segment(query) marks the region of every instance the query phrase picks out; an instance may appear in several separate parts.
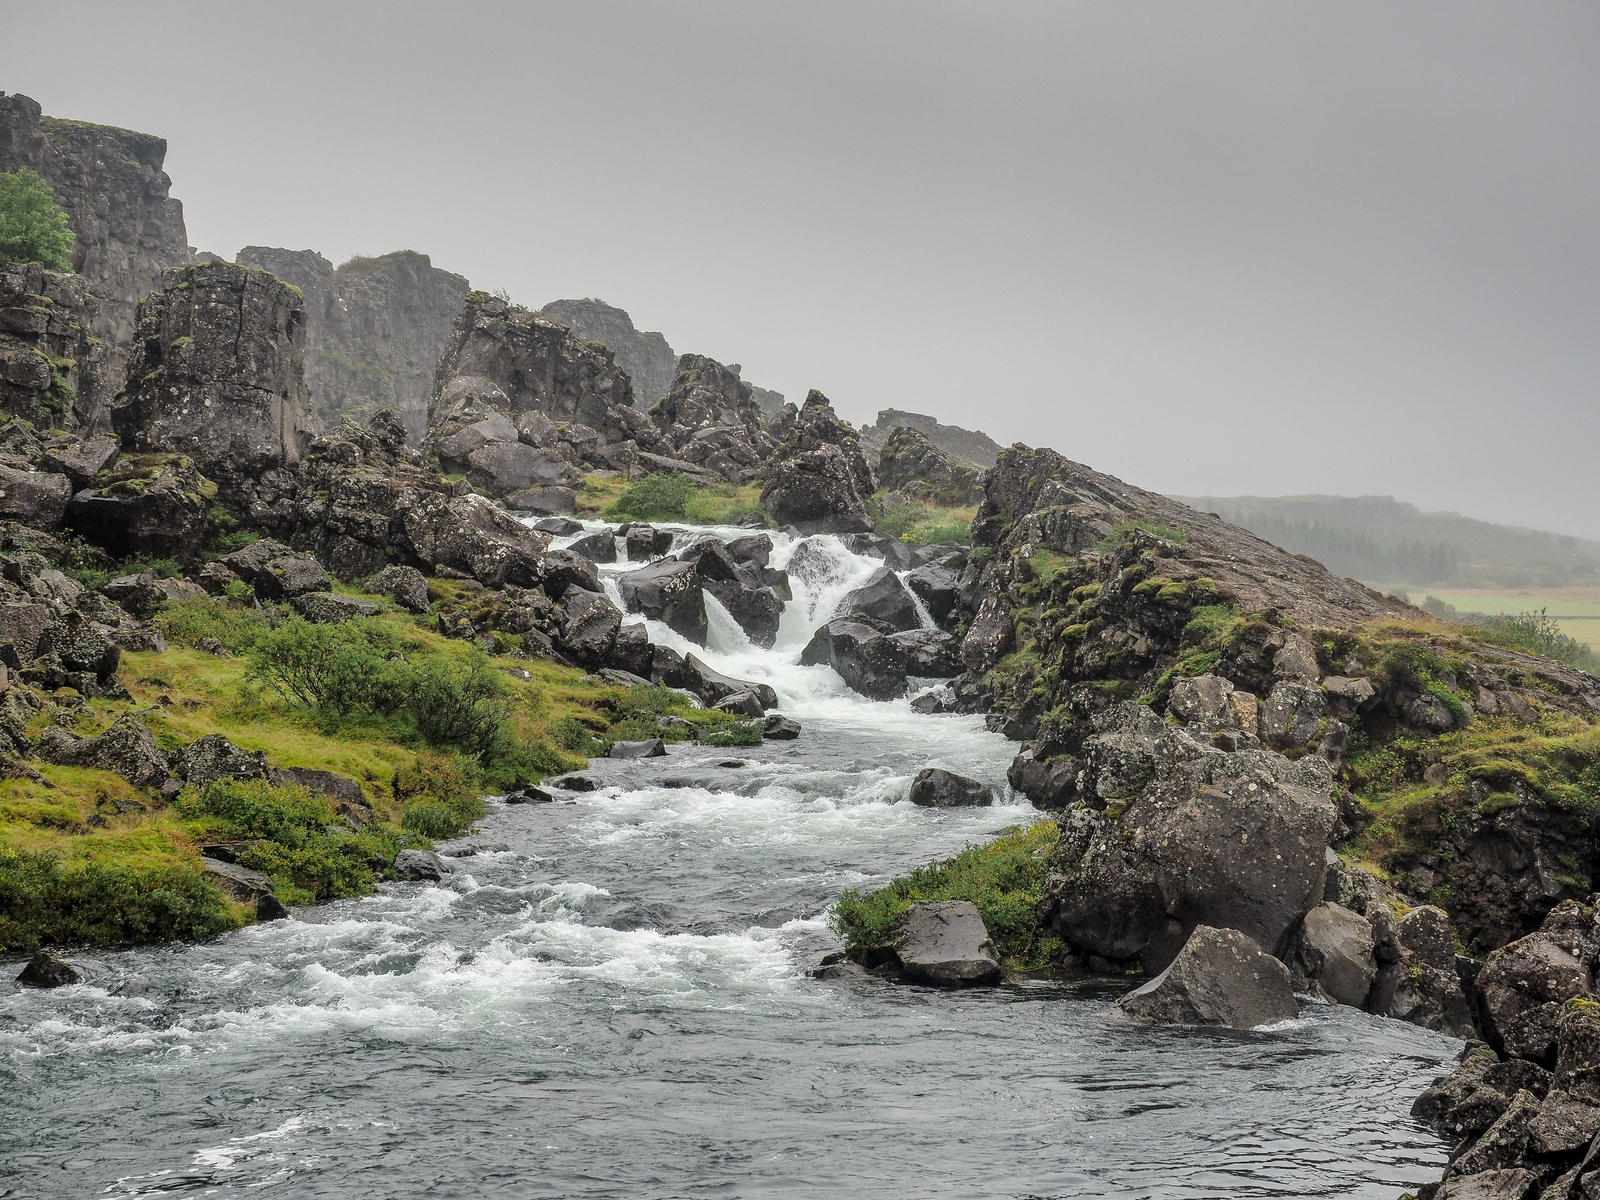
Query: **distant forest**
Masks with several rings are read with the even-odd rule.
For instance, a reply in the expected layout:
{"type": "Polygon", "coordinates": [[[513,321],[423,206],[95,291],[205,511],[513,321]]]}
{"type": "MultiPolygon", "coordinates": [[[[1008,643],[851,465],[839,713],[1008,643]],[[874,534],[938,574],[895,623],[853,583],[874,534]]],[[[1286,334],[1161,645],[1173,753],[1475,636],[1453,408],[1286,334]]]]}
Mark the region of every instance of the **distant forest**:
{"type": "Polygon", "coordinates": [[[1482,522],[1452,513],[1427,513],[1390,497],[1301,496],[1297,497],[1176,497],[1184,502],[1213,513],[1289,550],[1315,558],[1336,573],[1376,585],[1488,587],[1556,586],[1600,583],[1600,543],[1573,537],[1482,522]]]}

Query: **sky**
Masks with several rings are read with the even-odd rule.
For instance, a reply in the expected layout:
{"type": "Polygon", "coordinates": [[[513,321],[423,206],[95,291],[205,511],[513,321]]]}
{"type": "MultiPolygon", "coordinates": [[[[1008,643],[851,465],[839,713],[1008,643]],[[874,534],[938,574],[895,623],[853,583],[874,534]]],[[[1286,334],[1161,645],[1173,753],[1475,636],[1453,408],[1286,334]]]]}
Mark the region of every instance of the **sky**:
{"type": "Polygon", "coordinates": [[[0,0],[0,90],[34,96],[47,113],[160,133],[194,246],[230,257],[247,243],[316,249],[332,260],[409,248],[527,306],[590,295],[620,306],[682,351],[743,364],[744,378],[797,399],[817,387],[856,423],[894,406],[1057,451],[1150,489],[1188,495],[1379,494],[1492,520],[1600,538],[1600,6],[1580,3],[1138,3],[830,3],[460,3],[86,4],[0,0]]]}

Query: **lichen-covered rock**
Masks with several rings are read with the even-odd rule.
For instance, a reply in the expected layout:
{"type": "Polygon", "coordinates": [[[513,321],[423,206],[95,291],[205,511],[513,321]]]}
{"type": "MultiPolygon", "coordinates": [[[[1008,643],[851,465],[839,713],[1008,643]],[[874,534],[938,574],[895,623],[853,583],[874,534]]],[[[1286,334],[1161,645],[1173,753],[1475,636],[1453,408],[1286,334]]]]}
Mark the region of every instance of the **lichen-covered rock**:
{"type": "Polygon", "coordinates": [[[44,988],[53,988],[72,985],[81,981],[81,974],[77,969],[48,950],[39,950],[16,978],[17,982],[29,987],[44,988]]]}
{"type": "Polygon", "coordinates": [[[210,508],[217,495],[217,486],[200,474],[193,460],[179,453],[124,454],[69,500],[66,523],[85,539],[101,547],[114,559],[141,557],[172,558],[187,562],[195,560],[207,536],[210,508]]]}
{"type": "Polygon", "coordinates": [[[373,592],[391,597],[400,606],[415,614],[428,613],[430,604],[426,577],[415,568],[392,564],[370,578],[367,586],[373,592]]]}
{"type": "Polygon", "coordinates": [[[923,768],[914,778],[908,795],[911,803],[924,807],[967,807],[992,805],[994,801],[993,790],[981,782],[941,768],[923,768]]]}
{"type": "Polygon", "coordinates": [[[400,513],[406,534],[417,558],[432,571],[444,567],[466,573],[487,586],[496,587],[509,583],[529,587],[540,582],[548,536],[530,529],[481,496],[469,495],[447,498],[435,492],[406,491],[400,500],[400,513]]]}
{"type": "Polygon", "coordinates": [[[688,354],[681,357],[668,393],[650,408],[650,414],[677,457],[736,483],[755,477],[776,446],[765,425],[765,415],[736,371],[704,356],[688,354]]]}
{"type": "MultiPolygon", "coordinates": [[[[1395,925],[1395,940],[1399,953],[1391,961],[1381,963],[1364,1006],[1368,1011],[1456,1036],[1469,1037],[1475,1033],[1470,1008],[1460,982],[1448,915],[1438,907],[1423,905],[1409,911],[1395,925]]],[[[1388,914],[1387,904],[1380,900],[1377,908],[1368,907],[1375,917],[1388,914]]]]}
{"type": "Polygon", "coordinates": [[[1080,768],[1075,760],[1058,752],[1052,756],[1050,747],[1029,746],[1015,757],[1008,771],[1008,781],[1013,789],[1027,796],[1036,807],[1043,809],[1061,809],[1076,801],[1078,794],[1077,784],[1080,768]]]}
{"type": "Polygon", "coordinates": [[[902,647],[906,655],[907,675],[922,678],[950,678],[960,674],[963,668],[960,656],[960,644],[952,634],[936,629],[916,629],[888,635],[890,640],[902,647]]]}
{"type": "Polygon", "coordinates": [[[261,751],[245,751],[220,734],[210,734],[195,740],[179,753],[174,764],[174,772],[190,786],[202,787],[220,779],[256,780],[268,778],[267,755],[261,751]]]}
{"type": "Polygon", "coordinates": [[[140,303],[137,336],[128,371],[128,386],[113,405],[112,421],[127,450],[134,453],[183,454],[230,496],[246,503],[257,477],[272,470],[296,466],[312,438],[310,405],[303,374],[304,314],[300,291],[266,272],[215,262],[164,271],[161,288],[140,303]]]}
{"type": "Polygon", "coordinates": [[[871,531],[872,523],[867,514],[867,501],[876,489],[872,472],[854,430],[834,414],[829,400],[820,392],[812,390],[798,416],[766,467],[761,506],[780,526],[794,525],[804,533],[846,533],[871,531]]]}
{"type": "Polygon", "coordinates": [[[853,620],[870,625],[885,633],[921,629],[921,621],[914,598],[906,586],[892,570],[886,567],[878,569],[864,584],[848,593],[839,603],[835,613],[837,619],[853,620]]]}
{"type": "Polygon", "coordinates": [[[1085,746],[1085,770],[1078,787],[1101,811],[1084,805],[1058,844],[1040,913],[1051,929],[1081,951],[1116,960],[1139,959],[1148,971],[1164,968],[1198,924],[1235,928],[1275,951],[1324,894],[1327,845],[1336,821],[1328,764],[1314,757],[1293,762],[1261,749],[1227,752],[1163,724],[1141,705],[1126,704],[1110,711],[1085,746]]]}
{"type": "MultiPolygon", "coordinates": [[[[0,410],[25,420],[38,430],[63,429],[85,432],[99,419],[118,382],[108,363],[108,344],[91,335],[98,319],[99,307],[82,276],[51,271],[38,264],[0,265],[0,410]]],[[[71,443],[64,443],[55,453],[68,458],[75,457],[71,443]]],[[[61,471],[59,463],[49,463],[48,469],[61,471]]],[[[0,96],[0,112],[7,101],[0,96]]]]}
{"type": "Polygon", "coordinates": [[[560,648],[581,666],[595,668],[609,661],[621,627],[622,613],[604,594],[570,586],[563,594],[562,602],[569,617],[559,640],[560,648]]]}
{"type": "Polygon", "coordinates": [[[290,597],[290,604],[294,611],[306,620],[316,624],[338,624],[350,620],[375,616],[380,610],[380,605],[371,601],[320,590],[309,590],[290,597]]]}
{"type": "Polygon", "coordinates": [[[155,787],[169,776],[168,760],[145,725],[130,714],[123,714],[104,732],[92,738],[81,739],[54,725],[43,732],[36,747],[36,754],[43,760],[64,765],[90,767],[112,771],[141,787],[155,787]]]}
{"type": "Polygon", "coordinates": [[[1299,1015],[1287,968],[1239,930],[1202,925],[1195,927],[1172,962],[1155,978],[1118,1001],[1118,1008],[1131,1017],[1155,1023],[1222,1026],[1246,1030],[1299,1015]]]}
{"type": "Polygon", "coordinates": [[[1519,1022],[1542,1005],[1557,1004],[1589,994],[1593,983],[1580,947],[1540,930],[1506,945],[1489,956],[1475,981],[1475,1000],[1480,1026],[1489,1044],[1502,1049],[1508,1036],[1515,1036],[1519,1022]]]}
{"type": "Polygon", "coordinates": [[[542,314],[566,326],[583,342],[601,342],[614,353],[616,361],[630,377],[635,406],[646,411],[670,390],[679,368],[679,358],[660,332],[639,332],[626,311],[596,299],[564,299],[545,304],[540,310],[542,314]]]}

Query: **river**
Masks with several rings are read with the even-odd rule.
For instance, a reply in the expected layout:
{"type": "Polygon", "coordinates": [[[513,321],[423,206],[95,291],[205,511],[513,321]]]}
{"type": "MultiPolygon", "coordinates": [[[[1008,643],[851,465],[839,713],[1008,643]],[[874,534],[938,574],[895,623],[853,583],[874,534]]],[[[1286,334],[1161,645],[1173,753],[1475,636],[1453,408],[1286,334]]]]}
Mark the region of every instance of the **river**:
{"type": "MultiPolygon", "coordinates": [[[[1114,987],[1034,981],[963,993],[904,987],[878,978],[822,984],[807,973],[836,943],[825,914],[842,889],[864,887],[1039,815],[1004,785],[1014,747],[973,716],[913,714],[908,701],[870,702],[850,694],[829,668],[794,665],[812,630],[878,565],[825,538],[794,593],[773,651],[755,650],[713,601],[707,651],[652,623],[651,639],[694,650],[726,674],[769,682],[803,735],[745,751],[675,746],[667,759],[595,763],[589,772],[603,787],[547,805],[491,805],[475,836],[441,847],[459,867],[447,885],[399,884],[200,944],[72,954],[86,983],[42,992],[10,984],[21,963],[7,961],[0,989],[0,1196],[523,1197],[1386,1197],[1439,1175],[1443,1144],[1408,1118],[1409,1104],[1460,1047],[1458,1041],[1346,1008],[1306,1003],[1301,1019],[1249,1034],[1132,1027],[1110,1010],[1114,987]],[[913,773],[936,764],[991,782],[1004,799],[990,809],[922,810],[905,799],[913,773]]],[[[796,544],[777,534],[773,565],[785,566],[796,544]]]]}

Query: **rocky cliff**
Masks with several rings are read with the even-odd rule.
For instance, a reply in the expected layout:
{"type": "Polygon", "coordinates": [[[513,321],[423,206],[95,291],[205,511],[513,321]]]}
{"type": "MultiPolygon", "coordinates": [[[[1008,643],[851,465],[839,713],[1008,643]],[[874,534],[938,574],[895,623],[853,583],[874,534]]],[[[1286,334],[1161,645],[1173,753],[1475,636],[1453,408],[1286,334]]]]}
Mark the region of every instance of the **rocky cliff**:
{"type": "Polygon", "coordinates": [[[266,270],[300,288],[305,297],[306,343],[305,374],[314,412],[325,427],[334,428],[345,415],[362,422],[384,407],[396,412],[414,442],[420,441],[427,427],[427,409],[438,361],[471,288],[466,278],[434,267],[427,255],[405,250],[377,257],[356,257],[336,269],[317,252],[250,246],[239,251],[238,263],[266,270]]]}
{"type": "Polygon", "coordinates": [[[596,299],[563,299],[546,304],[539,312],[568,327],[582,341],[598,341],[612,350],[618,364],[628,373],[636,406],[645,410],[668,393],[678,370],[678,357],[661,333],[637,331],[628,312],[596,299]]]}
{"type": "Polygon", "coordinates": [[[98,305],[81,276],[52,272],[36,264],[15,264],[0,276],[0,407],[8,415],[21,417],[41,429],[97,430],[104,422],[107,402],[121,381],[109,364],[108,344],[90,333],[98,320],[98,305]]]}
{"type": "Polygon", "coordinates": [[[930,416],[896,409],[886,409],[879,412],[874,426],[864,426],[860,431],[862,440],[874,454],[881,453],[890,436],[896,429],[909,428],[918,432],[960,464],[978,470],[994,466],[1002,447],[984,433],[942,423],[930,416]]]}
{"type": "Polygon", "coordinates": [[[163,170],[167,142],[159,137],[113,127],[42,116],[39,104],[26,96],[0,94],[0,172],[29,167],[49,182],[77,237],[73,266],[100,302],[93,334],[113,344],[111,357],[119,363],[133,336],[138,301],[159,284],[162,270],[191,261],[181,202],[170,196],[171,180],[163,170]]]}
{"type": "Polygon", "coordinates": [[[739,484],[760,476],[776,445],[764,412],[735,370],[702,355],[683,355],[669,392],[648,411],[676,457],[739,484]]]}

